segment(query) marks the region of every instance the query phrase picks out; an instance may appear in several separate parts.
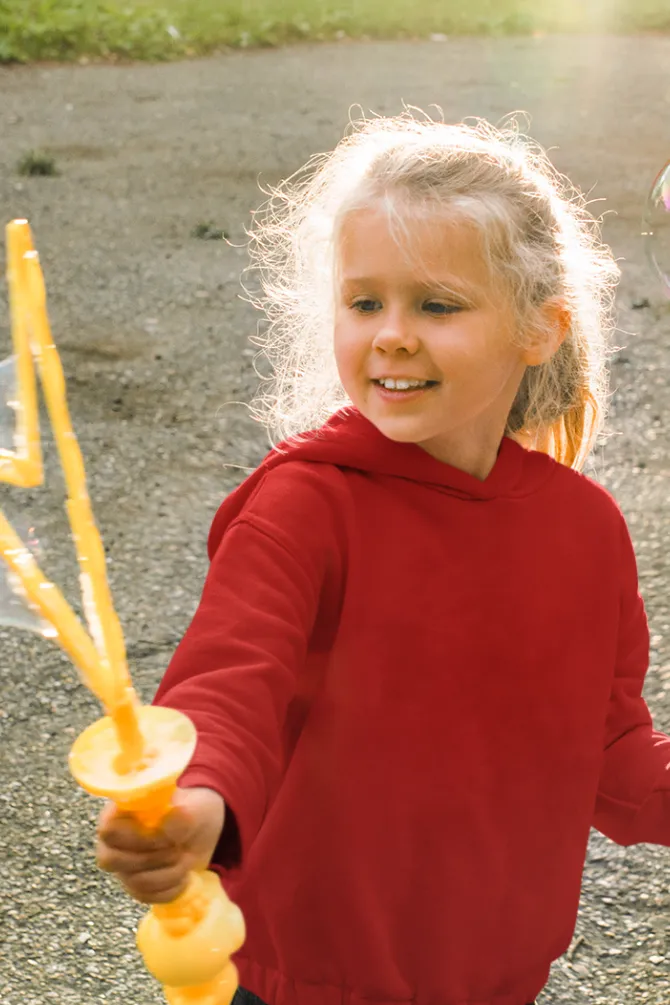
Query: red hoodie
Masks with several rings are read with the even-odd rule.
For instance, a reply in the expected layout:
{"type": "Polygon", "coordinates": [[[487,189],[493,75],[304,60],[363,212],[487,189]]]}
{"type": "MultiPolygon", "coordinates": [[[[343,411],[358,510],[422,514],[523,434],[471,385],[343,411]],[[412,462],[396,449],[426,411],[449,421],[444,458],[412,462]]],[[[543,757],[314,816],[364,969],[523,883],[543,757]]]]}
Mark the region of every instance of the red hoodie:
{"type": "Polygon", "coordinates": [[[619,509],[605,490],[585,477],[505,437],[494,467],[485,482],[438,461],[416,445],[392,442],[353,409],[272,454],[222,505],[213,523],[209,545],[211,565],[198,610],[161,683],[155,702],[183,710],[198,726],[199,746],[180,784],[219,791],[231,811],[213,865],[247,918],[248,939],[237,959],[243,985],[271,1005],[525,1005],[547,981],[550,963],[567,949],[574,927],[590,826],[622,844],[649,842],[670,845],[670,740],[653,729],[641,691],[648,662],[649,638],[630,537],[619,509]]]}

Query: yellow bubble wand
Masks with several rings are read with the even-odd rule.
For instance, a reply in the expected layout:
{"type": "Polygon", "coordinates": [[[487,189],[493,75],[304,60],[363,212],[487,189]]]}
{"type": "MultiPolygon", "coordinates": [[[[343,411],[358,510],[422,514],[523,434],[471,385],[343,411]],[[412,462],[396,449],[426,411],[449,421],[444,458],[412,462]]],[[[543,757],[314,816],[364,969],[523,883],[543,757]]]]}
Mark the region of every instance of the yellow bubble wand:
{"type": "MultiPolygon", "coordinates": [[[[169,810],[177,781],[191,759],[197,742],[195,728],[186,716],[173,709],[141,705],[133,687],[127,665],[123,635],[107,583],[103,545],[93,517],[86,486],[83,458],[70,422],[63,371],[48,321],[44,280],[27,221],[18,219],[7,225],[7,271],[16,380],[14,451],[0,447],[0,481],[27,488],[43,483],[35,363],[60,457],[67,493],[66,507],[79,565],[82,602],[88,633],[57,586],[46,578],[32,555],[0,510],[0,556],[5,560],[18,593],[69,655],[85,683],[102,704],[106,715],[78,736],[69,754],[69,767],[77,782],[92,795],[109,798],[148,828],[155,827],[169,810]]],[[[239,984],[236,968],[229,957],[241,947],[245,936],[242,913],[227,897],[214,873],[194,870],[183,893],[170,904],[154,905],[138,926],[137,943],[149,971],[162,985],[168,1005],[229,1005],[239,984]]]]}

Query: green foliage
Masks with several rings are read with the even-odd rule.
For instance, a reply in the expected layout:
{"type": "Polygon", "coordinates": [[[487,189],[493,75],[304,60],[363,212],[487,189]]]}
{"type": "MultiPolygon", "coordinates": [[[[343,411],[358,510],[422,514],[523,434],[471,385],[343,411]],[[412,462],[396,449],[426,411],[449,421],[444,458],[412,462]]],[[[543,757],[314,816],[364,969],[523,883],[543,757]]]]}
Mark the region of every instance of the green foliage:
{"type": "Polygon", "coordinates": [[[85,55],[92,58],[125,58],[158,60],[184,55],[186,50],[183,40],[171,36],[172,17],[166,10],[143,4],[121,4],[112,0],[0,0],[0,62],[42,60],[68,61],[85,55]]]}
{"type": "Polygon", "coordinates": [[[218,227],[212,222],[203,222],[198,222],[191,232],[191,237],[203,240],[223,240],[229,237],[226,231],[218,227]]]}
{"type": "Polygon", "coordinates": [[[52,177],[59,174],[55,160],[52,156],[47,153],[40,151],[30,150],[20,160],[17,166],[18,175],[34,177],[36,176],[47,177],[52,177]]]}
{"type": "Polygon", "coordinates": [[[601,0],[393,0],[0,0],[0,62],[40,60],[69,60],[78,58],[162,60],[206,53],[221,47],[274,46],[302,40],[326,40],[345,37],[392,38],[426,37],[432,34],[525,34],[536,31],[607,31],[670,30],[670,7],[667,0],[624,0],[604,5],[601,0]]]}

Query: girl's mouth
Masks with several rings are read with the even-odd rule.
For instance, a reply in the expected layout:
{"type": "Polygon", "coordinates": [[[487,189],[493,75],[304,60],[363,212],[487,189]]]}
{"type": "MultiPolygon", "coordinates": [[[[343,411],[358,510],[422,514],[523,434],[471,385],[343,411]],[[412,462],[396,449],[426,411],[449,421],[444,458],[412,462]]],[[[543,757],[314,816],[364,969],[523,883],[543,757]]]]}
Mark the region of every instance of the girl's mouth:
{"type": "Polygon", "coordinates": [[[382,398],[389,401],[405,401],[414,400],[426,392],[438,386],[439,381],[399,379],[395,380],[388,378],[374,379],[371,381],[382,398]]]}

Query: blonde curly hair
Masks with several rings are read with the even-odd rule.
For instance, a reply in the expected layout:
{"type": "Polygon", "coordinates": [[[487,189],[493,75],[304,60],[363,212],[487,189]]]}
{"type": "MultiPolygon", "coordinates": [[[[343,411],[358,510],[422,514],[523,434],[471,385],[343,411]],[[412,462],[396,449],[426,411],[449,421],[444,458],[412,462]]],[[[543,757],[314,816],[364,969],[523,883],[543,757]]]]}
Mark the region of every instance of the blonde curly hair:
{"type": "Polygon", "coordinates": [[[436,213],[472,223],[481,234],[492,274],[506,283],[518,313],[518,340],[536,338],[548,323],[541,306],[549,299],[562,301],[570,317],[568,336],[549,362],[527,368],[508,418],[506,434],[577,469],[582,468],[604,424],[608,399],[607,366],[614,294],[619,271],[609,248],[600,243],[599,223],[587,212],[585,198],[555,170],[544,151],[520,131],[515,118],[499,129],[481,119],[455,125],[434,120],[413,108],[395,117],[358,118],[332,152],[314,156],[298,172],[265,193],[270,197],[255,213],[249,236],[250,270],[259,274],[261,291],[248,297],[266,315],[266,330],[254,339],[271,365],[270,388],[252,403],[253,414],[268,427],[274,439],[288,437],[317,427],[350,402],[337,374],[333,345],[337,236],[342,219],[349,213],[383,201],[400,232],[415,214],[436,213]]]}

